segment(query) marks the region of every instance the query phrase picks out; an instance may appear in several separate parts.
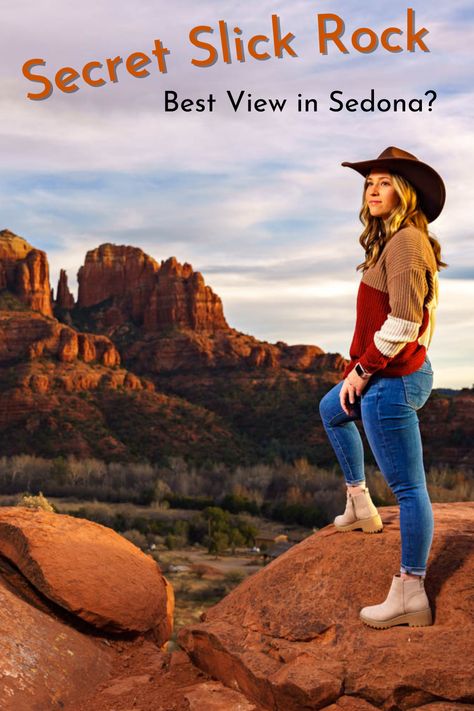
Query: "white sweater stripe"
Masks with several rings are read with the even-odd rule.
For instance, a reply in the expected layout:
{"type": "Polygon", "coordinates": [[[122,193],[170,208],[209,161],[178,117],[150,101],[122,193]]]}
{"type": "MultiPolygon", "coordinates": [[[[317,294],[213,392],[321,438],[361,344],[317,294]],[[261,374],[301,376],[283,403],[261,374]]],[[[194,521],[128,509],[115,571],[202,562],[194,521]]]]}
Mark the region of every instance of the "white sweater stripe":
{"type": "Polygon", "coordinates": [[[378,350],[386,357],[394,357],[407,343],[415,340],[419,332],[420,324],[388,315],[380,330],[376,331],[374,335],[374,343],[378,350]]]}

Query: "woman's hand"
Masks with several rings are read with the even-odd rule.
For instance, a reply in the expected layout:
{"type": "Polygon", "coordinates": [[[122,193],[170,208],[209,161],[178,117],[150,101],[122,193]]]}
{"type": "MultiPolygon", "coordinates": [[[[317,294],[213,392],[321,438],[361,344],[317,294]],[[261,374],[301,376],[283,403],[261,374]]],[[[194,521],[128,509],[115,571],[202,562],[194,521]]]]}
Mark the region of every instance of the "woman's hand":
{"type": "Polygon", "coordinates": [[[362,392],[370,380],[362,378],[352,369],[344,381],[340,393],[340,402],[342,408],[347,415],[351,415],[350,409],[355,403],[356,397],[360,396],[362,392]]]}

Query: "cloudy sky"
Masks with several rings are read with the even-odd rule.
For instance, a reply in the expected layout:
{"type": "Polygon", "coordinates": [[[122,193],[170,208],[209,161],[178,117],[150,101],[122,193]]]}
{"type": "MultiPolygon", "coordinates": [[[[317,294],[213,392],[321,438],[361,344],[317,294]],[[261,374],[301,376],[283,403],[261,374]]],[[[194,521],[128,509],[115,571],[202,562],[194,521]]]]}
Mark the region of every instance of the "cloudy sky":
{"type": "MultiPolygon", "coordinates": [[[[361,273],[354,269],[363,258],[358,217],[363,179],[339,163],[376,157],[388,144],[403,147],[435,167],[445,179],[448,195],[445,211],[432,226],[450,268],[440,273],[440,299],[436,330],[430,350],[437,386],[463,387],[473,384],[474,316],[474,256],[471,211],[474,184],[473,93],[470,52],[473,45],[474,12],[467,0],[446,3],[414,2],[416,32],[424,26],[430,31],[422,39],[431,51],[406,52],[407,6],[401,2],[363,8],[352,0],[309,2],[192,0],[156,1],[66,0],[18,0],[1,9],[2,61],[0,68],[1,124],[0,228],[7,227],[48,253],[53,287],[61,267],[67,269],[71,290],[77,293],[76,274],[87,250],[106,242],[139,246],[159,261],[172,256],[191,263],[223,301],[225,316],[233,327],[267,341],[314,344],[347,357],[354,324],[356,295],[361,273]],[[117,69],[118,82],[90,88],[80,77],[76,93],[63,93],[56,87],[44,101],[32,101],[25,95],[40,92],[42,85],[23,78],[22,67],[27,60],[41,57],[47,64],[31,70],[52,80],[59,69],[68,65],[80,72],[86,63],[120,56],[125,60],[117,69]],[[281,35],[294,34],[290,45],[298,56],[274,57],[273,41],[256,46],[259,51],[268,48],[270,59],[222,62],[217,21],[226,20],[231,41],[238,26],[245,44],[253,34],[272,36],[272,15],[279,15],[281,35]],[[423,111],[332,111],[331,91],[341,91],[343,100],[367,98],[373,88],[377,99],[417,99],[423,111]],[[378,34],[391,25],[404,30],[398,39],[404,51],[357,53],[351,45],[351,35],[359,27],[369,27],[378,34]],[[336,13],[345,21],[345,55],[333,43],[325,56],[318,52],[317,14],[336,13]],[[200,24],[215,30],[200,37],[219,49],[219,59],[207,68],[193,66],[190,60],[206,58],[207,52],[190,44],[189,31],[200,24]],[[180,99],[214,99],[213,111],[165,112],[165,91],[176,91],[180,99]],[[137,50],[151,57],[147,78],[135,78],[126,71],[125,59],[137,50]],[[248,94],[253,99],[287,99],[283,111],[247,111],[248,94]],[[161,73],[151,52],[157,38],[169,49],[166,74],[161,73]],[[297,112],[297,95],[318,100],[318,112],[297,112]],[[244,93],[243,107],[235,113],[226,92],[244,93]]],[[[109,79],[102,68],[91,76],[109,79]]]]}

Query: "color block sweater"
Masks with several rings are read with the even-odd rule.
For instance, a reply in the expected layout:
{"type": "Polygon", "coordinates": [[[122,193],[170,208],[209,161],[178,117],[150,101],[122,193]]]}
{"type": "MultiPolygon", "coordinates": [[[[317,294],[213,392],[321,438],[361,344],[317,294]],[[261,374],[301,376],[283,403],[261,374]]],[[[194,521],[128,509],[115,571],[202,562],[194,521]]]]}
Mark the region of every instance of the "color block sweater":
{"type": "Polygon", "coordinates": [[[359,361],[367,372],[390,377],[411,374],[422,365],[434,331],[436,309],[438,302],[438,272],[436,260],[428,237],[415,227],[407,227],[398,231],[386,244],[376,264],[364,272],[358,290],[356,310],[356,325],[350,349],[350,361],[343,374],[344,379],[359,361]]]}

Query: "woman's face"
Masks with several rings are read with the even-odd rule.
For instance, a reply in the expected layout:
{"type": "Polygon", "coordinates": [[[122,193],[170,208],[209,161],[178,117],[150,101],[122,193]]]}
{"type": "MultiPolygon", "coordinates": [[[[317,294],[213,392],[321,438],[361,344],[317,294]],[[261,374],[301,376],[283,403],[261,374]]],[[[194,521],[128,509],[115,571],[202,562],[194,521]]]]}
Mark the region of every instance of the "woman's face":
{"type": "Polygon", "coordinates": [[[365,200],[367,205],[372,216],[380,218],[384,220],[388,218],[394,208],[399,204],[400,200],[398,195],[393,186],[390,173],[372,171],[366,179],[365,200]]]}

